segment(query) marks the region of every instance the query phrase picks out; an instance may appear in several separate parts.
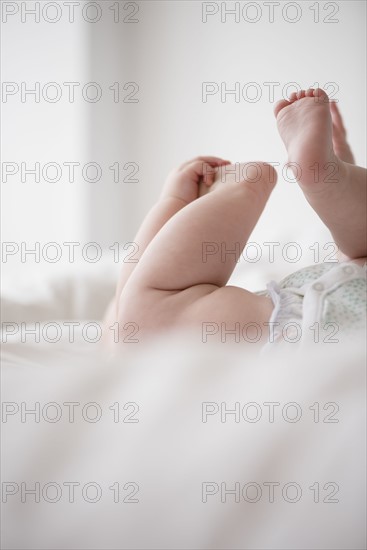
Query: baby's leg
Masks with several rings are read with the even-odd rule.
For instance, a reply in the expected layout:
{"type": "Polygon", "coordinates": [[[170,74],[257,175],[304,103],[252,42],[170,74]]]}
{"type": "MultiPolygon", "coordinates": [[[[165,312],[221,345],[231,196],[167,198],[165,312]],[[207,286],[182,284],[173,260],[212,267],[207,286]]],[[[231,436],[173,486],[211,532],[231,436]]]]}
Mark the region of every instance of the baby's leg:
{"type": "Polygon", "coordinates": [[[119,321],[135,320],[141,328],[150,330],[158,328],[198,324],[207,321],[215,323],[256,323],[260,325],[269,319],[273,306],[270,298],[256,295],[237,287],[225,286],[256,223],[263,210],[276,181],[276,173],[272,167],[263,163],[252,163],[242,166],[242,173],[246,173],[246,179],[227,178],[227,182],[216,190],[192,203],[175,215],[161,230],[151,243],[122,292],[120,302],[119,321]]]}
{"type": "Polygon", "coordinates": [[[137,248],[132,262],[123,263],[115,295],[115,299],[111,301],[105,313],[103,324],[107,328],[115,322],[118,315],[119,300],[122,290],[150,242],[168,220],[189,203],[198,198],[201,184],[208,189],[213,182],[216,169],[231,162],[214,156],[201,156],[186,162],[170,173],[163,188],[160,199],[147,215],[137,233],[134,243],[137,248]]]}
{"type": "Polygon", "coordinates": [[[289,161],[293,164],[297,179],[308,201],[330,230],[336,243],[344,254],[351,259],[361,258],[367,255],[366,197],[367,184],[366,179],[367,170],[352,164],[353,156],[346,146],[346,140],[343,141],[343,128],[340,115],[335,105],[331,109],[328,97],[324,91],[311,89],[292,94],[289,102],[284,100],[277,103],[275,110],[279,131],[288,151],[289,161]]]}

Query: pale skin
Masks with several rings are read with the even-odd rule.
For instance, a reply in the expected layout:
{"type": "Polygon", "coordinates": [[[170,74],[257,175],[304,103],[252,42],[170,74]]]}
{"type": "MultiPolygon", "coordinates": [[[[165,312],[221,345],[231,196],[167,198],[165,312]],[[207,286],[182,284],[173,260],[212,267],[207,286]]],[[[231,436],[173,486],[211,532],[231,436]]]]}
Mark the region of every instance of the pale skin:
{"type": "MultiPolygon", "coordinates": [[[[276,183],[277,175],[273,167],[263,162],[247,163],[234,166],[227,161],[216,157],[200,157],[186,163],[168,177],[160,199],[144,221],[135,239],[139,247],[138,264],[123,264],[115,299],[106,313],[105,324],[110,327],[117,320],[122,331],[125,324],[133,322],[139,327],[139,341],[143,341],[159,331],[177,328],[191,328],[199,331],[204,323],[223,324],[233,328],[237,322],[243,327],[255,324],[263,328],[259,344],[265,341],[269,334],[265,328],[273,309],[273,303],[268,296],[254,294],[242,288],[226,285],[276,183]],[[215,254],[215,248],[207,243],[218,243],[219,249],[215,254]],[[220,250],[228,251],[223,256],[220,250]]],[[[297,164],[295,174],[305,197],[330,230],[345,259],[364,262],[367,253],[366,232],[366,170],[355,165],[353,156],[346,139],[346,134],[337,104],[329,102],[325,91],[310,89],[291,96],[289,101],[283,100],[277,103],[274,109],[280,135],[288,151],[289,161],[297,164]]]]}

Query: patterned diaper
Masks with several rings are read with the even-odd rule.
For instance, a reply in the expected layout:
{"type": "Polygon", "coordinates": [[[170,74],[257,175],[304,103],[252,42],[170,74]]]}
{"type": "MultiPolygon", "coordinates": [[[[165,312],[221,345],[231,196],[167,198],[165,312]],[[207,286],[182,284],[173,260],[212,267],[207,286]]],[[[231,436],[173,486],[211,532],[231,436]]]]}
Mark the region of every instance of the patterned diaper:
{"type": "Polygon", "coordinates": [[[286,277],[278,284],[273,281],[267,285],[267,293],[272,299],[274,307],[269,323],[269,338],[264,351],[276,343],[287,342],[295,344],[326,343],[336,343],[347,338],[349,342],[366,329],[366,310],[367,306],[366,279],[366,264],[362,267],[352,262],[337,263],[333,262],[314,265],[300,270],[286,277]]]}

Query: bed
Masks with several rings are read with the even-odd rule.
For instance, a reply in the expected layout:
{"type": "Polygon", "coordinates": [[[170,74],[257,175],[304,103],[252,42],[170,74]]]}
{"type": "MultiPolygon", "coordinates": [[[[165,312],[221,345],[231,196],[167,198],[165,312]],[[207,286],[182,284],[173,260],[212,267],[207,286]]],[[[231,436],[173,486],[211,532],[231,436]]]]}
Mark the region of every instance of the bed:
{"type": "Polygon", "coordinates": [[[105,306],[113,292],[116,271],[103,264],[91,271],[66,268],[44,276],[6,277],[2,293],[2,548],[13,549],[365,549],[366,486],[365,473],[366,453],[365,344],[362,338],[358,345],[317,345],[300,353],[290,346],[262,356],[242,344],[218,344],[192,342],[190,333],[163,335],[145,346],[134,343],[124,346],[119,357],[109,357],[96,339],[105,306]]]}

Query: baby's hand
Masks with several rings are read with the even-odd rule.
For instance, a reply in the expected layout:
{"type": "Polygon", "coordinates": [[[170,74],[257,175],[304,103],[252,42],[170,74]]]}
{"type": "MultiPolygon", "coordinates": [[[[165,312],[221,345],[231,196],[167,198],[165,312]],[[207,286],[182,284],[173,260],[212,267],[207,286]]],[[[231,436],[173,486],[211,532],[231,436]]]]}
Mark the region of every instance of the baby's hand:
{"type": "Polygon", "coordinates": [[[217,157],[199,157],[185,163],[177,169],[173,170],[169,175],[162,191],[161,198],[166,198],[173,197],[182,200],[188,204],[196,199],[203,194],[200,188],[204,186],[210,187],[212,185],[219,167],[230,164],[230,161],[224,160],[217,157]]]}

